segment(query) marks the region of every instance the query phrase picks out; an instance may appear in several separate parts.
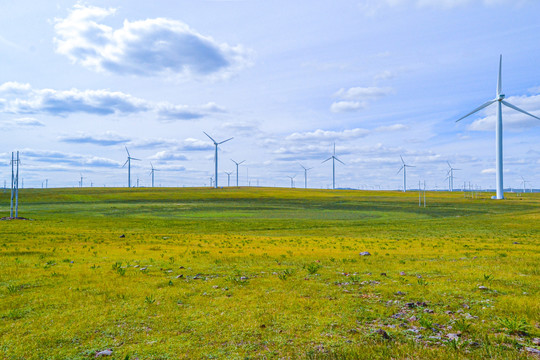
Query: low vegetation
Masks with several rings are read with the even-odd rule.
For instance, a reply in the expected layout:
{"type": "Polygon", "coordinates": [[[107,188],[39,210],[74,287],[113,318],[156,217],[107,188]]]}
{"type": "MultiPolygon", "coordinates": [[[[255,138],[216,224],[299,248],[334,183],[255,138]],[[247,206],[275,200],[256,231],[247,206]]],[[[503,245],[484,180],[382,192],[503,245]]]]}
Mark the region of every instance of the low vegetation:
{"type": "MultiPolygon", "coordinates": [[[[113,359],[259,359],[382,359],[387,358],[432,359],[523,359],[536,356],[540,339],[540,194],[511,195],[505,201],[491,201],[486,193],[471,200],[460,193],[427,193],[427,208],[419,207],[417,193],[250,188],[202,189],[20,189],[20,213],[30,221],[10,220],[0,221],[0,359],[89,359],[97,356],[113,359]]],[[[0,193],[0,217],[9,214],[9,193],[0,193]]]]}

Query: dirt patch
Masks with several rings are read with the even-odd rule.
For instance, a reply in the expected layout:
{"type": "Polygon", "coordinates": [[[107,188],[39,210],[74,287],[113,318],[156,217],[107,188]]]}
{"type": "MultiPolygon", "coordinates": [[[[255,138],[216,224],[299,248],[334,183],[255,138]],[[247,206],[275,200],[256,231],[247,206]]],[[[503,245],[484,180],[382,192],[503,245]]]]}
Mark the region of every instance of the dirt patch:
{"type": "Polygon", "coordinates": [[[0,217],[0,221],[15,220],[32,220],[27,218],[21,217],[2,217],[1,219],[0,217]]]}

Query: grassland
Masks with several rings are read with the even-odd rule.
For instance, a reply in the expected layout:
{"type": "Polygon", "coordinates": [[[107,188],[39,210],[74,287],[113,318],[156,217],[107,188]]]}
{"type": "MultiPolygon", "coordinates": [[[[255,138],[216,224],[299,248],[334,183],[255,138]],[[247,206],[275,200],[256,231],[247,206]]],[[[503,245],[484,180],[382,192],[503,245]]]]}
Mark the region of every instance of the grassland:
{"type": "MultiPolygon", "coordinates": [[[[532,357],[540,331],[540,194],[510,195],[506,201],[491,201],[486,193],[473,200],[460,193],[427,193],[427,208],[418,207],[417,193],[246,188],[210,189],[100,189],[72,189],[20,190],[20,214],[32,221],[0,221],[0,359],[91,359],[101,350],[112,349],[113,359],[257,359],[261,358],[350,359],[400,358],[419,359],[484,358],[519,359],[532,357]],[[372,255],[359,256],[365,250],[372,255]]],[[[8,216],[9,193],[0,193],[0,216],[8,216]]]]}

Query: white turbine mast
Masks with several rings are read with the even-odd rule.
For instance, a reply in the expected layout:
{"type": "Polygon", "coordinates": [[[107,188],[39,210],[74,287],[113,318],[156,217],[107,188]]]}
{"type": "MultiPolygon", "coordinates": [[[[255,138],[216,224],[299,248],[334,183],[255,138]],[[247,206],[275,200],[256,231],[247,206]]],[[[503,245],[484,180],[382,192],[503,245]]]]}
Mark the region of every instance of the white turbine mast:
{"type": "Polygon", "coordinates": [[[449,169],[447,173],[447,178],[449,182],[449,191],[452,192],[453,192],[454,184],[454,174],[453,172],[457,170],[461,170],[462,169],[454,168],[453,168],[449,162],[448,160],[447,163],[449,167],[449,169]]]}
{"type": "Polygon", "coordinates": [[[332,188],[335,189],[335,162],[336,160],[344,165],[346,164],[344,163],[335,156],[335,144],[334,142],[333,151],[333,155],[329,158],[323,161],[322,163],[324,163],[327,161],[332,160],[332,171],[333,169],[332,176],[332,188]]]}
{"type": "Polygon", "coordinates": [[[154,187],[154,175],[155,171],[161,171],[153,167],[153,165],[150,161],[151,166],[151,170],[149,174],[151,175],[151,183],[152,185],[150,186],[154,187]]]}
{"type": "Polygon", "coordinates": [[[125,146],[125,149],[127,153],[127,159],[125,163],[123,164],[122,168],[125,167],[126,164],[128,164],[128,188],[132,187],[131,186],[131,160],[142,161],[139,159],[131,157],[129,152],[127,148],[127,146],[125,146]]]}
{"type": "Polygon", "coordinates": [[[311,170],[312,169],[314,168],[307,168],[303,165],[300,162],[300,166],[304,169],[305,187],[307,190],[307,171],[311,170]]]}
{"type": "Polygon", "coordinates": [[[236,187],[240,186],[239,185],[239,165],[245,162],[245,160],[238,162],[232,159],[230,160],[235,163],[236,167],[236,187]]]}
{"type": "Polygon", "coordinates": [[[492,199],[504,199],[503,176],[503,149],[502,134],[503,130],[502,115],[502,104],[512,109],[537,119],[540,120],[540,118],[525,111],[515,106],[504,100],[505,96],[502,92],[502,54],[500,56],[498,79],[495,99],[489,101],[485,103],[459,119],[455,121],[458,122],[496,102],[497,103],[496,122],[496,194],[492,199]]]}
{"type": "Polygon", "coordinates": [[[405,163],[401,155],[400,154],[400,158],[402,162],[402,167],[398,170],[397,174],[399,174],[403,169],[403,176],[404,174],[403,183],[403,192],[406,192],[406,168],[409,167],[414,167],[416,166],[412,166],[405,163]]]}
{"type": "Polygon", "coordinates": [[[227,174],[228,181],[228,185],[226,186],[230,187],[230,175],[234,172],[225,172],[225,174],[227,174]]]}
{"type": "Polygon", "coordinates": [[[290,177],[292,176],[288,176],[286,177],[290,178],[291,182],[291,188],[294,188],[294,179],[296,176],[295,174],[294,176],[290,177]]]}
{"type": "Polygon", "coordinates": [[[218,145],[222,144],[233,139],[233,137],[230,138],[220,142],[218,142],[205,132],[202,132],[214,143],[215,147],[215,155],[214,159],[215,165],[215,176],[214,183],[216,190],[218,187],[218,145]]]}

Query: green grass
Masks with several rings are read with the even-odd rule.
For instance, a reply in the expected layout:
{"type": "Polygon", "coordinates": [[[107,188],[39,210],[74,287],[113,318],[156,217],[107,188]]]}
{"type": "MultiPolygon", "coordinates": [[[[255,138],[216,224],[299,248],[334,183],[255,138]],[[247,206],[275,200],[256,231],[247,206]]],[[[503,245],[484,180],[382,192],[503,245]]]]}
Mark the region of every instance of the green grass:
{"type": "MultiPolygon", "coordinates": [[[[464,198],[462,193],[427,193],[428,208],[419,208],[417,193],[250,188],[208,189],[20,189],[20,214],[32,221],[0,221],[0,359],[91,359],[99,351],[113,348],[113,359],[170,359],[187,358],[220,359],[295,358],[306,359],[375,359],[379,358],[440,359],[528,358],[524,347],[535,347],[531,340],[540,336],[540,194],[525,194],[502,201],[491,201],[486,193],[476,199],[464,198]],[[448,334],[460,333],[458,340],[450,340],[448,334]],[[361,251],[371,252],[371,256],[358,256],[361,251]]],[[[0,217],[9,215],[9,193],[0,193],[0,217]]]]}

